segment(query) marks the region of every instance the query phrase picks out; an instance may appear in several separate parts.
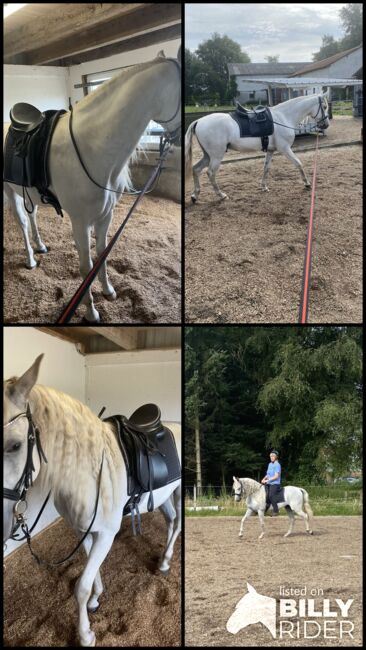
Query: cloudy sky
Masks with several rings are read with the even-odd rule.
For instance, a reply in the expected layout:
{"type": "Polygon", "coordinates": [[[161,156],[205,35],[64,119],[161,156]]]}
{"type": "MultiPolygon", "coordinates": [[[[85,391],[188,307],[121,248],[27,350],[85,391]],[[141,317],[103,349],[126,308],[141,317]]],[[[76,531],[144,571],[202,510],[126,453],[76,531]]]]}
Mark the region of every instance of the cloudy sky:
{"type": "Polygon", "coordinates": [[[201,42],[208,39],[215,32],[229,37],[240,44],[243,51],[247,52],[253,62],[265,62],[265,56],[279,55],[279,62],[313,62],[312,53],[318,51],[322,43],[322,35],[331,34],[336,40],[343,36],[342,27],[339,15],[339,9],[347,5],[344,3],[323,4],[311,3],[288,3],[238,4],[225,3],[221,4],[202,3],[192,4],[186,3],[185,8],[185,46],[193,52],[201,42]]]}

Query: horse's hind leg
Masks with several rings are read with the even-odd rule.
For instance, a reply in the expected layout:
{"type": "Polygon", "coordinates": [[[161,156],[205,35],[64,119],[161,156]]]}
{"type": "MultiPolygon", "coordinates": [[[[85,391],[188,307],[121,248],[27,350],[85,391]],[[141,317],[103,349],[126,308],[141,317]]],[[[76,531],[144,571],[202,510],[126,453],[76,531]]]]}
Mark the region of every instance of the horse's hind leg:
{"type": "MultiPolygon", "coordinates": [[[[96,248],[98,256],[105,250],[107,243],[107,234],[112,216],[112,211],[110,211],[103,219],[95,224],[96,244],[96,248]]],[[[103,295],[109,300],[116,300],[116,293],[113,287],[109,281],[107,273],[106,262],[103,262],[98,273],[98,276],[102,286],[103,295]]]]}
{"type": "Polygon", "coordinates": [[[219,189],[216,179],[216,174],[223,158],[225,152],[224,150],[221,157],[211,158],[209,166],[207,173],[209,179],[216,193],[220,198],[224,200],[224,199],[228,198],[226,194],[219,189]]]}
{"type": "Polygon", "coordinates": [[[30,243],[28,229],[28,219],[23,207],[23,198],[16,194],[5,182],[4,186],[4,190],[9,201],[11,210],[18,222],[22,232],[26,251],[27,260],[26,267],[31,270],[37,266],[37,262],[34,257],[33,249],[30,243]]]}
{"type": "Polygon", "coordinates": [[[305,524],[306,532],[310,534],[313,534],[309,524],[309,515],[301,509],[299,510],[297,510],[296,513],[297,514],[303,518],[305,524]]]}
{"type": "Polygon", "coordinates": [[[284,537],[288,537],[293,531],[295,519],[295,517],[293,512],[290,508],[289,510],[286,508],[289,519],[289,528],[287,532],[284,536],[284,537]]]}
{"type": "Polygon", "coordinates": [[[173,495],[159,508],[163,513],[168,525],[168,539],[167,546],[164,553],[163,559],[159,568],[161,573],[164,575],[168,575],[170,568],[170,564],[172,557],[176,540],[181,531],[182,516],[181,491],[181,485],[175,489],[173,495]]]}
{"type": "Polygon", "coordinates": [[[192,202],[197,202],[200,192],[200,188],[199,177],[202,172],[204,168],[208,167],[210,160],[208,154],[204,151],[204,155],[200,161],[195,164],[192,168],[193,177],[194,183],[194,191],[191,196],[192,202]]]}

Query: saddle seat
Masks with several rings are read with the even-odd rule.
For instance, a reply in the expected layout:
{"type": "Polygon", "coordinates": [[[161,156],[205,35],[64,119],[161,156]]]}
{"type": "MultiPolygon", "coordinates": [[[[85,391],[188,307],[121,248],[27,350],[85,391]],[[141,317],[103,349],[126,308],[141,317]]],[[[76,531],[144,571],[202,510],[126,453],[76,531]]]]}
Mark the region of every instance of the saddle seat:
{"type": "Polygon", "coordinates": [[[31,133],[37,129],[44,120],[44,116],[39,109],[32,105],[27,103],[17,103],[10,109],[10,117],[12,125],[15,130],[22,131],[26,133],[31,133]]]}
{"type": "Polygon", "coordinates": [[[128,420],[129,424],[133,429],[142,433],[149,434],[160,432],[164,434],[164,430],[161,425],[161,412],[159,407],[155,404],[145,404],[134,411],[128,420]]]}
{"type": "Polygon", "coordinates": [[[252,109],[247,109],[244,107],[238,102],[237,103],[237,109],[238,113],[243,114],[248,116],[248,118],[255,118],[257,122],[258,121],[264,121],[266,118],[266,107],[260,105],[252,109]]]}

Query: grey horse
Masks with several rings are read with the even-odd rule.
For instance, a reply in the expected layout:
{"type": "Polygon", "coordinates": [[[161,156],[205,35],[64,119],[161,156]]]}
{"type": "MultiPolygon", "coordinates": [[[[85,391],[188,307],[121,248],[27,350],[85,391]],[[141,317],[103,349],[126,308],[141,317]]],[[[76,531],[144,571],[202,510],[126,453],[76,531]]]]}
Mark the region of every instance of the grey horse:
{"type": "MultiPolygon", "coordinates": [[[[261,528],[260,540],[264,537],[264,515],[266,507],[266,499],[265,486],[250,478],[239,478],[233,477],[233,488],[235,500],[236,501],[246,498],[247,510],[241,521],[239,537],[243,537],[243,529],[245,520],[249,518],[253,512],[257,512],[259,517],[261,528]]],[[[284,500],[278,503],[278,508],[285,507],[287,511],[290,521],[290,525],[288,530],[284,537],[288,537],[292,533],[295,519],[295,513],[302,517],[305,523],[306,532],[311,535],[314,533],[310,527],[310,518],[313,514],[309,501],[309,495],[305,489],[287,485],[284,489],[284,500]]]]}

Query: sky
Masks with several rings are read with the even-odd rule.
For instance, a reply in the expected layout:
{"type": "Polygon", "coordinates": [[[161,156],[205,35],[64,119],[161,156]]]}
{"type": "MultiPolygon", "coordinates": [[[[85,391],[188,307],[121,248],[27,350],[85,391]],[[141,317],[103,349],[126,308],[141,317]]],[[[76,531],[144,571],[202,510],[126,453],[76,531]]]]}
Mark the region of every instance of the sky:
{"type": "Polygon", "coordinates": [[[226,35],[241,45],[241,49],[249,55],[252,63],[266,62],[265,57],[279,55],[279,62],[313,62],[312,54],[320,49],[323,34],[331,35],[337,40],[344,36],[338,10],[348,3],[262,3],[257,4],[211,3],[185,3],[185,47],[194,51],[202,41],[209,39],[214,32],[218,32],[221,36],[226,35]]]}

